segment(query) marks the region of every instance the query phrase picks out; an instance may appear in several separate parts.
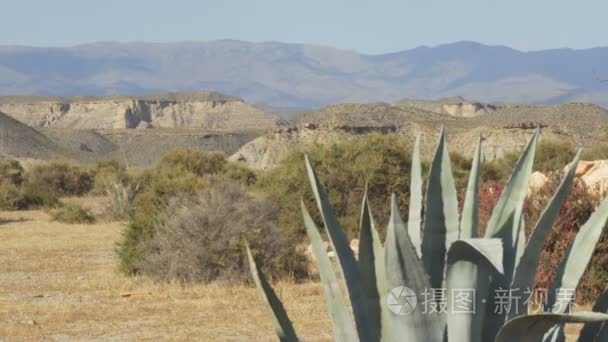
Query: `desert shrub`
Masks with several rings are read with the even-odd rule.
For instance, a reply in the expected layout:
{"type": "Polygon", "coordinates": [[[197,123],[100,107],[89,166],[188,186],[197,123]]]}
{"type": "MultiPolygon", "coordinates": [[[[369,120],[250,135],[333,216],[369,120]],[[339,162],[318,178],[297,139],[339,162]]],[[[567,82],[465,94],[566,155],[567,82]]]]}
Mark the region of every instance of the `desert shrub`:
{"type": "Polygon", "coordinates": [[[75,204],[67,204],[55,209],[50,211],[50,215],[54,221],[71,224],[91,224],[95,222],[95,217],[91,211],[80,206],[75,204]]]}
{"type": "Polygon", "coordinates": [[[576,149],[572,143],[566,140],[558,140],[554,138],[548,139],[541,139],[538,144],[534,164],[534,170],[542,172],[548,172],[562,170],[566,165],[572,161],[576,153],[576,149]]]}
{"type": "MultiPolygon", "coordinates": [[[[137,264],[142,255],[137,246],[154,235],[155,228],[160,223],[162,214],[168,204],[169,199],[178,195],[188,194],[192,195],[213,183],[228,179],[235,180],[244,185],[252,183],[255,179],[255,174],[243,166],[235,165],[226,161],[224,155],[220,153],[193,150],[179,149],[165,155],[156,166],[143,172],[130,180],[131,187],[137,187],[137,190],[130,200],[129,217],[129,222],[123,234],[123,238],[117,250],[121,262],[120,268],[124,273],[131,274],[137,273],[137,264]]],[[[123,198],[116,198],[124,203],[124,193],[119,192],[117,194],[123,198]]]]}
{"type": "Polygon", "coordinates": [[[61,161],[53,161],[51,162],[37,165],[27,172],[26,183],[33,189],[37,189],[41,191],[53,193],[59,196],[76,195],[74,196],[82,195],[88,192],[92,189],[94,179],[92,173],[88,170],[80,166],[72,165],[67,162],[61,161]]]}
{"type": "Polygon", "coordinates": [[[160,280],[178,280],[184,282],[200,281],[204,282],[215,281],[241,282],[249,279],[249,271],[243,250],[243,241],[248,241],[254,253],[259,254],[261,266],[276,277],[297,276],[305,273],[305,259],[293,253],[292,243],[277,225],[277,209],[266,200],[250,195],[243,186],[225,182],[219,182],[195,195],[178,196],[171,200],[162,223],[157,226],[153,238],[141,242],[142,257],[138,264],[138,269],[143,273],[160,280]]]}
{"type": "Polygon", "coordinates": [[[450,159],[452,163],[452,171],[456,188],[458,192],[462,192],[465,190],[468,183],[468,178],[471,166],[472,166],[472,159],[466,157],[459,153],[455,152],[450,152],[450,159]]]}
{"type": "Polygon", "coordinates": [[[15,160],[0,160],[0,183],[8,183],[16,186],[20,186],[22,184],[24,175],[24,170],[19,161],[15,160]]]}
{"type": "Polygon", "coordinates": [[[92,191],[93,194],[99,195],[106,194],[108,185],[115,183],[117,181],[126,186],[131,183],[132,177],[127,171],[126,167],[122,164],[115,160],[102,160],[97,162],[93,170],[94,178],[94,185],[92,191]]]}
{"type": "Polygon", "coordinates": [[[584,160],[599,160],[608,159],[608,143],[602,143],[598,144],[595,144],[589,148],[586,148],[583,153],[582,158],[584,160]]]}
{"type": "MultiPolygon", "coordinates": [[[[545,243],[539,264],[535,287],[539,289],[547,289],[554,279],[558,263],[564,255],[567,249],[572,243],[576,234],[598,205],[599,199],[597,195],[589,192],[583,181],[577,180],[572,188],[569,196],[560,210],[559,215],[548,238],[545,243]]],[[[577,301],[585,302],[597,298],[604,289],[608,280],[608,259],[605,254],[608,250],[608,237],[606,231],[597,246],[591,261],[581,281],[577,294],[577,301]]],[[[545,186],[532,194],[528,199],[525,206],[525,213],[527,235],[529,235],[541,212],[559,184],[559,177],[553,175],[545,186]]]]}
{"type": "MultiPolygon", "coordinates": [[[[573,186],[569,196],[561,208],[552,230],[545,242],[541,255],[535,281],[535,290],[547,289],[554,279],[558,264],[562,259],[567,249],[572,243],[581,226],[585,223],[597,206],[599,199],[597,195],[590,193],[581,181],[577,180],[573,186]]],[[[605,232],[597,245],[592,258],[585,273],[582,278],[577,293],[577,301],[583,303],[595,300],[604,289],[608,280],[608,232],[605,232]]],[[[545,186],[531,194],[525,201],[524,214],[526,236],[529,237],[542,211],[555,191],[560,181],[561,173],[550,175],[549,181],[545,186]]],[[[494,208],[503,190],[503,184],[492,181],[481,183],[479,191],[479,234],[483,235],[494,208]]]]}
{"type": "Polygon", "coordinates": [[[195,174],[200,176],[210,174],[218,174],[222,173],[227,162],[223,153],[215,152],[204,152],[199,150],[183,149],[177,149],[163,156],[163,157],[156,167],[160,172],[167,172],[184,171],[195,174]]]}
{"type": "MultiPolygon", "coordinates": [[[[564,141],[553,138],[542,139],[538,142],[534,164],[534,170],[546,173],[558,170],[562,170],[574,157],[576,153],[576,149],[573,144],[568,141],[564,141]]],[[[522,151],[518,150],[507,153],[503,156],[494,160],[484,163],[483,162],[481,176],[483,182],[491,181],[506,182],[512,171],[522,151]]]]}
{"type": "Polygon", "coordinates": [[[9,182],[0,182],[0,210],[15,210],[17,202],[20,196],[20,192],[19,188],[15,185],[9,182]]]}
{"type": "Polygon", "coordinates": [[[122,220],[127,219],[134,208],[134,200],[140,189],[139,183],[130,183],[120,179],[114,178],[108,178],[104,180],[104,189],[106,196],[106,203],[105,214],[109,220],[122,220]]]}
{"type": "Polygon", "coordinates": [[[224,177],[228,180],[234,181],[243,184],[247,185],[251,185],[255,184],[257,180],[257,176],[255,172],[243,165],[235,163],[226,163],[224,170],[224,177]]]}
{"type": "Polygon", "coordinates": [[[45,189],[35,189],[28,185],[26,185],[19,187],[13,184],[7,182],[5,183],[0,183],[0,210],[25,210],[43,207],[53,207],[58,204],[58,199],[54,194],[44,190],[45,189]]]}
{"type": "Polygon", "coordinates": [[[290,154],[275,168],[261,175],[255,189],[267,193],[272,201],[278,205],[280,210],[279,221],[280,226],[296,234],[303,234],[303,225],[301,219],[300,199],[303,197],[309,208],[314,208],[314,204],[303,161],[304,153],[308,155],[327,190],[331,202],[346,232],[352,237],[357,235],[361,201],[367,183],[368,193],[372,208],[378,219],[378,228],[382,229],[388,219],[389,213],[388,203],[391,193],[396,192],[401,210],[406,210],[408,206],[411,157],[410,147],[395,135],[370,134],[350,141],[337,143],[327,146],[312,146],[290,154]]]}

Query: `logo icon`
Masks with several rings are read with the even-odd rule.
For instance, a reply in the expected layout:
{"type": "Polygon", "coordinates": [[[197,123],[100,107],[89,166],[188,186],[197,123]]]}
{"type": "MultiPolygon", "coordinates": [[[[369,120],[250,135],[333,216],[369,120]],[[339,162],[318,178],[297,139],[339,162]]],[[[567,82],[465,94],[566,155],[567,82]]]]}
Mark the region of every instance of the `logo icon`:
{"type": "Polygon", "coordinates": [[[411,288],[404,286],[399,286],[392,289],[388,294],[386,300],[388,307],[390,311],[397,315],[403,316],[409,314],[415,310],[417,303],[417,297],[415,292],[411,288]]]}

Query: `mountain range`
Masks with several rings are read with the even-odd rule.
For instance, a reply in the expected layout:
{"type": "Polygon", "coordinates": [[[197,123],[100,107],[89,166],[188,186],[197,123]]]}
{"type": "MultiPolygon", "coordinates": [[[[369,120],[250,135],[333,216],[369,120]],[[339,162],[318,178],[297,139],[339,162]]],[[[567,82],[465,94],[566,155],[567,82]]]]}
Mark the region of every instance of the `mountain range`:
{"type": "Polygon", "coordinates": [[[207,42],[151,43],[98,43],[67,47],[44,47],[0,46],[0,95],[35,95],[58,96],[97,95],[143,95],[160,92],[213,90],[243,98],[248,102],[278,107],[313,108],[333,103],[356,102],[393,101],[404,98],[426,99],[456,96],[487,102],[545,104],[568,102],[591,102],[608,108],[608,46],[582,50],[560,49],[526,52],[502,46],[490,46],[472,42],[460,42],[430,47],[421,47],[389,54],[369,55],[330,47],[272,42],[255,43],[231,40],[207,42]]]}

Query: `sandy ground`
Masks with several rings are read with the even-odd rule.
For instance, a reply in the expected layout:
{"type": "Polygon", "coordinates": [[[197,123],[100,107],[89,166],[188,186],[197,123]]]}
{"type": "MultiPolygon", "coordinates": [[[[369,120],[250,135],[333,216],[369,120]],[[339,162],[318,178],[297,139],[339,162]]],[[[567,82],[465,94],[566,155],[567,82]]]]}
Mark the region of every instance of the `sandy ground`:
{"type": "MultiPolygon", "coordinates": [[[[48,215],[41,211],[0,212],[0,341],[55,341],[118,340],[123,341],[160,340],[183,341],[190,340],[213,341],[276,341],[270,321],[255,289],[247,286],[206,285],[184,286],[177,284],[158,284],[142,277],[126,277],[117,272],[114,249],[124,226],[120,223],[103,223],[91,225],[70,225],[50,221],[48,215]]],[[[274,285],[290,316],[301,339],[305,341],[332,341],[332,333],[321,288],[317,283],[280,283],[274,285]]],[[[574,341],[580,326],[567,326],[568,340],[574,341]]]]}
{"type": "MultiPolygon", "coordinates": [[[[120,238],[121,224],[69,225],[49,221],[48,215],[40,211],[0,212],[0,341],[77,340],[138,340],[275,341],[271,324],[254,288],[242,286],[202,285],[183,287],[177,284],[156,284],[144,278],[131,278],[120,275],[116,270],[117,261],[114,255],[115,244],[120,238]],[[128,293],[134,293],[128,297],[122,297],[128,293]]],[[[300,284],[280,283],[275,286],[289,313],[300,336],[308,341],[330,341],[332,337],[321,287],[313,283],[300,284]]]]}

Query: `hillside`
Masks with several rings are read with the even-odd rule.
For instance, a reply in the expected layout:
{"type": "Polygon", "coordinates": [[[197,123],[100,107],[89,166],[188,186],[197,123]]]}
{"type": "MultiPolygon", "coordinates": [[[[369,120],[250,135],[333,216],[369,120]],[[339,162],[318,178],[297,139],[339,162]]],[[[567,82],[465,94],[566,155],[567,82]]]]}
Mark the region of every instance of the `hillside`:
{"type": "MultiPolygon", "coordinates": [[[[383,103],[367,104],[344,104],[328,106],[304,115],[296,126],[272,131],[246,144],[230,158],[246,163],[252,167],[260,169],[272,168],[288,153],[304,146],[315,144],[327,145],[334,142],[352,139],[358,135],[376,132],[381,134],[394,133],[402,136],[405,141],[413,142],[417,135],[421,134],[422,150],[424,154],[430,155],[435,144],[436,135],[442,125],[446,128],[451,149],[469,156],[480,136],[483,143],[483,155],[486,160],[491,160],[523,147],[535,127],[542,127],[542,139],[551,138],[570,141],[580,147],[589,147],[595,144],[608,142],[608,111],[592,104],[573,103],[558,105],[537,106],[517,105],[499,106],[480,104],[481,113],[475,116],[462,116],[458,113],[449,115],[414,107],[414,101],[407,106],[401,101],[394,104],[383,103]]],[[[442,108],[442,102],[439,100],[432,104],[435,108],[442,108]]],[[[454,104],[451,99],[444,103],[448,105],[454,104]]],[[[428,108],[429,102],[423,102],[424,106],[428,108]]]]}
{"type": "Polygon", "coordinates": [[[63,151],[57,144],[39,132],[0,112],[0,157],[15,157],[37,159],[47,159],[60,157],[63,151]]]}
{"type": "Polygon", "coordinates": [[[140,95],[170,91],[196,91],[210,89],[237,96],[250,103],[263,103],[276,107],[312,108],[336,103],[384,101],[393,102],[403,98],[426,99],[459,96],[484,102],[551,104],[577,101],[589,102],[608,107],[608,83],[598,80],[608,78],[608,46],[582,50],[562,49],[524,52],[502,46],[489,46],[472,42],[460,42],[430,47],[423,46],[414,49],[379,55],[369,55],[329,47],[271,42],[255,43],[230,40],[208,42],[156,43],[98,43],[62,48],[44,48],[9,46],[0,47],[0,94],[61,96],[91,94],[121,94],[140,95]]]}
{"type": "Polygon", "coordinates": [[[279,117],[252,106],[237,98],[215,93],[174,93],[172,94],[158,94],[139,97],[118,96],[106,97],[85,97],[63,98],[44,97],[40,98],[28,96],[24,97],[11,96],[0,97],[0,111],[32,127],[40,128],[95,129],[170,128],[197,128],[211,130],[269,129],[280,126],[282,121],[279,117]]]}

